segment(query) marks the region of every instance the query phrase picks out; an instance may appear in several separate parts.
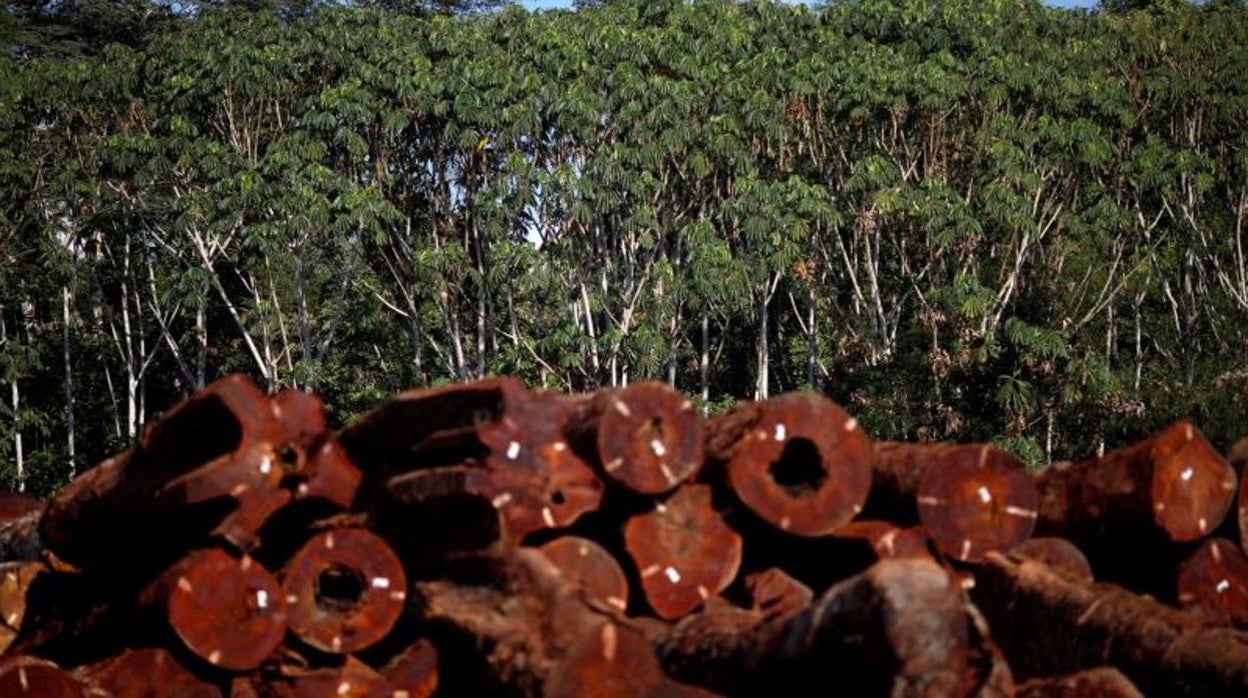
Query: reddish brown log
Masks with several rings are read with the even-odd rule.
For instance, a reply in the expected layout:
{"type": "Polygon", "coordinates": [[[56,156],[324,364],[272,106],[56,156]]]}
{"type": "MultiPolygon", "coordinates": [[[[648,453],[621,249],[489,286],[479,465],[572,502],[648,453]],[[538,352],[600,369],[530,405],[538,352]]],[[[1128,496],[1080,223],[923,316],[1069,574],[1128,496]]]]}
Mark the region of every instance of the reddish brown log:
{"type": "Polygon", "coordinates": [[[652,511],[629,519],[624,528],[624,544],[637,568],[644,593],[655,613],[665,619],[677,618],[693,610],[708,598],[724,590],[736,576],[742,559],[742,538],[725,524],[712,505],[710,486],[686,485],[652,511]]]}
{"type": "Polygon", "coordinates": [[[982,444],[925,443],[878,443],[873,448],[873,490],[868,512],[904,523],[912,521],[915,514],[936,547],[943,553],[960,560],[975,561],[988,551],[1008,549],[1029,538],[1036,522],[1037,494],[1022,462],[1000,449],[982,444]]]}
{"type": "Polygon", "coordinates": [[[1117,546],[1120,537],[1133,536],[1140,529],[1160,530],[1169,540],[1182,542],[1198,539],[1217,527],[1228,511],[1236,490],[1235,473],[1192,424],[1180,420],[1146,440],[1110,452],[1101,457],[1068,464],[1057,464],[1037,475],[1042,530],[1066,537],[1086,550],[1093,539],[1112,541],[1117,546]]]}
{"type": "Polygon", "coordinates": [[[880,521],[865,520],[851,522],[834,532],[838,537],[863,540],[871,546],[879,559],[889,559],[922,557],[931,558],[932,554],[928,547],[926,531],[920,526],[900,527],[888,522],[880,521]]]}
{"type": "Polygon", "coordinates": [[[969,628],[962,595],[946,571],[929,559],[884,560],[863,573],[833,586],[812,606],[799,613],[764,621],[756,614],[716,604],[679,622],[657,645],[663,666],[671,676],[732,695],[811,695],[827,693],[830,679],[838,692],[858,696],[911,695],[959,696],[968,694],[969,628]]]}
{"type": "Polygon", "coordinates": [[[380,476],[382,482],[394,474],[432,467],[468,463],[482,456],[476,434],[484,426],[501,422],[503,418],[516,414],[516,401],[527,392],[522,382],[514,378],[493,378],[460,384],[411,390],[401,393],[361,416],[339,433],[339,439],[351,459],[370,476],[380,476]]]}
{"type": "Polygon", "coordinates": [[[436,647],[423,637],[414,643],[388,663],[380,672],[388,682],[388,695],[394,698],[430,698],[437,690],[439,683],[439,657],[436,647]]]}
{"type": "Polygon", "coordinates": [[[730,413],[711,419],[707,426],[707,458],[726,465],[729,484],[742,502],[761,518],[781,530],[802,536],[820,536],[836,531],[860,511],[870,489],[869,443],[855,419],[833,402],[813,393],[788,393],[763,402],[739,403],[730,413]]]}
{"type": "Polygon", "coordinates": [[[163,649],[154,648],[126,651],[116,657],[74,670],[74,675],[86,688],[87,696],[105,698],[221,698],[221,692],[216,686],[200,680],[179,664],[173,656],[163,649]]]}
{"type": "Polygon", "coordinates": [[[361,483],[362,474],[349,459],[328,426],[323,403],[319,397],[301,390],[285,389],[272,397],[272,412],[283,426],[288,441],[280,447],[277,454],[285,472],[284,486],[295,488],[295,499],[323,499],[343,509],[350,508],[361,483]]]}
{"type": "Polygon", "coordinates": [[[813,599],[812,590],[780,569],[773,568],[747,576],[745,582],[752,598],[752,611],[765,619],[798,612],[810,604],[813,599]]]}
{"type": "Polygon", "coordinates": [[[1242,695],[1248,690],[1248,636],[1240,631],[1209,627],[1193,615],[1105,583],[1085,584],[1073,582],[1035,561],[1017,561],[992,552],[977,571],[972,596],[991,624],[996,639],[1018,677],[1054,676],[1110,664],[1124,673],[1147,695],[1170,696],[1198,695],[1217,696],[1242,695]]]}
{"type": "Polygon", "coordinates": [[[1064,539],[1052,537],[1040,537],[1027,540],[1009,551],[1010,556],[1020,559],[1032,560],[1045,564],[1054,572],[1062,575],[1075,582],[1090,583],[1094,581],[1094,576],[1088,561],[1078,547],[1064,539]]]}
{"type": "Polygon", "coordinates": [[[636,697],[701,698],[715,695],[701,689],[676,683],[664,675],[654,654],[645,638],[639,633],[611,622],[605,622],[597,630],[587,633],[566,652],[546,685],[544,695],[554,698],[632,698],[636,697]]]}
{"type": "Polygon", "coordinates": [[[488,499],[500,514],[504,534],[509,542],[517,542],[536,530],[565,527],[587,512],[598,508],[602,494],[602,484],[591,468],[570,448],[562,432],[572,406],[568,400],[552,393],[521,391],[515,388],[496,392],[507,397],[494,418],[471,429],[431,433],[417,448],[417,456],[428,447],[437,456],[424,465],[440,464],[399,474],[388,480],[387,487],[391,495],[400,502],[417,503],[456,494],[470,494],[488,499]]]}
{"type": "Polygon", "coordinates": [[[629,590],[627,578],[614,557],[605,549],[593,541],[585,538],[568,536],[544,544],[539,549],[560,571],[570,581],[584,590],[588,599],[597,601],[622,613],[627,609],[629,590]]]}
{"type": "Polygon", "coordinates": [[[703,458],[703,439],[701,418],[693,404],[666,383],[647,381],[620,388],[600,391],[582,403],[570,417],[566,431],[569,441],[613,481],[641,494],[655,495],[667,492],[693,476],[701,466],[703,458]]]}
{"type": "Polygon", "coordinates": [[[310,646],[336,654],[355,652],[373,645],[387,635],[401,616],[405,606],[407,582],[402,563],[383,539],[363,529],[347,528],[327,531],[312,538],[294,557],[284,570],[282,586],[291,631],[310,646]]]}
{"type": "Polygon", "coordinates": [[[551,562],[537,550],[521,548],[500,559],[487,559],[491,566],[485,571],[472,569],[462,582],[454,571],[449,578],[416,583],[429,623],[449,626],[470,639],[465,648],[473,654],[471,660],[484,663],[477,666],[460,656],[443,657],[441,681],[446,695],[465,695],[507,690],[509,694],[542,695],[544,685],[565,652],[587,633],[599,630],[607,616],[586,606],[581,590],[567,580],[551,562]],[[466,673],[461,667],[466,664],[473,666],[466,673]],[[483,684],[487,677],[494,685],[483,684]]]}
{"type": "Polygon", "coordinates": [[[351,501],[355,492],[347,490],[358,477],[344,459],[331,464],[306,449],[325,443],[308,440],[309,424],[323,421],[323,416],[299,414],[300,409],[319,409],[319,399],[287,395],[279,402],[272,401],[245,377],[234,375],[220,380],[191,396],[149,426],[138,446],[87,471],[55,496],[42,519],[42,531],[48,546],[61,557],[79,566],[156,567],[168,564],[167,553],[184,549],[186,541],[209,535],[221,537],[238,546],[250,547],[264,522],[298,493],[305,497],[318,496],[342,506],[351,501]],[[128,542],[142,537],[148,544],[139,552],[128,542]]]}
{"type": "Polygon", "coordinates": [[[16,698],[84,698],[84,692],[80,684],[68,673],[61,670],[53,663],[26,656],[6,657],[0,664],[0,696],[16,698]]]}
{"type": "Polygon", "coordinates": [[[1212,539],[1207,541],[1186,561],[1180,566],[1177,583],[1178,599],[1182,606],[1214,624],[1242,626],[1248,625],[1248,557],[1233,543],[1224,539],[1212,539]]]}
{"type": "Polygon", "coordinates": [[[1017,698],[1143,698],[1143,696],[1131,681],[1119,671],[1111,667],[1101,667],[1077,672],[1066,676],[1036,678],[1017,686],[1017,698]]]}
{"type": "Polygon", "coordinates": [[[23,626],[27,605],[27,595],[36,578],[45,572],[46,568],[43,564],[35,562],[19,562],[0,564],[0,654],[4,653],[13,643],[23,626]]]}
{"type": "Polygon", "coordinates": [[[287,627],[287,609],[280,584],[267,570],[247,556],[237,558],[219,549],[206,549],[190,554],[165,577],[173,580],[167,601],[168,622],[187,648],[213,665],[233,670],[246,670],[256,668],[280,643],[287,627]]]}

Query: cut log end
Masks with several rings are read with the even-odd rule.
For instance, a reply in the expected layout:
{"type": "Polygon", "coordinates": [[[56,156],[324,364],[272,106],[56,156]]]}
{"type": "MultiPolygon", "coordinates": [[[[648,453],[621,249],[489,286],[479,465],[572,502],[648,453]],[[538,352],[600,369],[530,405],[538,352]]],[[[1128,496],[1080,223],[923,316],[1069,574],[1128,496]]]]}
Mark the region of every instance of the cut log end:
{"type": "Polygon", "coordinates": [[[422,638],[410,646],[381,669],[381,673],[388,682],[388,696],[395,698],[430,698],[437,690],[439,683],[439,657],[436,647],[427,640],[422,638]]]}
{"type": "Polygon", "coordinates": [[[573,536],[569,536],[554,540],[540,547],[540,552],[550,560],[567,579],[584,590],[587,598],[596,601],[613,610],[622,613],[626,610],[629,593],[628,581],[618,562],[606,549],[591,540],[573,536]]]}
{"type": "Polygon", "coordinates": [[[734,445],[728,465],[729,478],[733,489],[742,502],[764,520],[783,531],[802,536],[819,536],[829,534],[846,523],[861,511],[871,485],[870,448],[868,440],[853,418],[833,402],[815,394],[791,393],[757,404],[758,417],[751,431],[746,432],[734,445]]]}
{"type": "Polygon", "coordinates": [[[367,530],[350,528],[327,531],[312,538],[294,557],[285,570],[282,591],[287,606],[291,631],[310,646],[335,654],[351,653],[371,646],[387,635],[400,617],[406,604],[406,578],[402,563],[384,540],[367,530]]]}
{"type": "Polygon", "coordinates": [[[712,506],[710,487],[703,485],[685,485],[660,507],[629,519],[624,528],[625,546],[637,567],[645,596],[656,614],[665,619],[677,618],[693,610],[711,596],[723,591],[734,579],[741,563],[743,543],[741,537],[725,523],[712,506]]]}
{"type": "Polygon", "coordinates": [[[602,698],[616,697],[625,698],[646,695],[666,680],[648,643],[640,634],[608,621],[595,630],[588,632],[567,651],[545,686],[544,694],[553,698],[571,698],[590,695],[602,698]]]}
{"type": "Polygon", "coordinates": [[[247,557],[239,559],[219,549],[206,549],[192,554],[175,568],[176,579],[169,594],[167,608],[170,625],[187,648],[213,665],[233,670],[255,669],[280,643],[287,626],[286,603],[277,580],[259,564],[247,557]]]}
{"type": "Polygon", "coordinates": [[[667,384],[649,381],[606,392],[600,398],[595,429],[595,445],[599,462],[609,478],[638,493],[654,495],[669,491],[690,478],[700,468],[703,458],[702,422],[697,410],[677,391],[667,384]]]}
{"type": "Polygon", "coordinates": [[[19,698],[84,698],[85,693],[80,683],[71,675],[49,662],[28,657],[13,657],[5,659],[0,668],[0,696],[19,698]]]}
{"type": "Polygon", "coordinates": [[[1154,466],[1152,487],[1155,521],[1176,541],[1192,541],[1207,535],[1222,522],[1236,496],[1236,476],[1234,470],[1208,442],[1194,425],[1182,421],[1171,425],[1153,439],[1151,453],[1154,466]]]}
{"type": "Polygon", "coordinates": [[[1197,613],[1211,623],[1229,625],[1248,626],[1248,559],[1240,549],[1230,541],[1221,538],[1208,540],[1188,559],[1180,567],[1177,583],[1178,599],[1182,606],[1197,613]]]}
{"type": "Polygon", "coordinates": [[[790,615],[808,606],[813,598],[812,590],[780,569],[773,568],[750,575],[746,579],[746,587],[750,592],[752,600],[752,610],[764,618],[771,618],[790,615]]]}
{"type": "Polygon", "coordinates": [[[1010,549],[1030,537],[1037,520],[1038,494],[1022,462],[997,448],[978,443],[951,447],[942,451],[941,460],[927,468],[919,485],[917,500],[920,519],[936,547],[945,554],[963,561],[978,561],[988,552],[1010,549]]]}

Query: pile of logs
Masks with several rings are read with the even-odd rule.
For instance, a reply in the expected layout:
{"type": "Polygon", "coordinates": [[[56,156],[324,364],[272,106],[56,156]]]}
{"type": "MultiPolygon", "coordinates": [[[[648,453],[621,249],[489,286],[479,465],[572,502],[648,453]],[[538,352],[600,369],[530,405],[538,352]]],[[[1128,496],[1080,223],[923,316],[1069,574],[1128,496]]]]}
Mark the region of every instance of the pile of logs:
{"type": "Polygon", "coordinates": [[[874,442],[853,417],[825,397],[794,392],[708,418],[672,387],[653,382],[565,397],[504,378],[404,392],[334,432],[317,397],[295,390],[266,395],[243,376],[220,380],[165,413],[133,448],[87,471],[45,503],[11,495],[0,498],[0,690],[3,696],[617,696],[803,695],[892,696],[1248,696],[1248,487],[1236,472],[1248,458],[1221,456],[1191,423],[1179,422],[1138,443],[1031,475],[1020,460],[988,444],[874,442]]]}

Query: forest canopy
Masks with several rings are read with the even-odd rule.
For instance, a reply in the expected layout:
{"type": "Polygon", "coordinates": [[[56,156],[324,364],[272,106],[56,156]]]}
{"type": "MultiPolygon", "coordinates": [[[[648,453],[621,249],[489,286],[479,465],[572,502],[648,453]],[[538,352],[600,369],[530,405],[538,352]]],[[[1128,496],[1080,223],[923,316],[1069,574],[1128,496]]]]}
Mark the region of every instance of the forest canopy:
{"type": "Polygon", "coordinates": [[[506,373],[565,392],[658,377],[717,410],[739,398],[814,388],[841,402],[876,438],[995,440],[1037,465],[1088,453],[1188,415],[1221,447],[1242,434],[1248,340],[1248,9],[1243,2],[1150,2],[1091,12],[1049,8],[1034,0],[842,0],[815,7],[764,2],[625,0],[565,11],[483,10],[502,3],[292,2],[111,2],[13,3],[0,21],[0,473],[4,485],[44,492],[133,440],[147,421],[187,393],[228,372],[245,371],[269,389],[292,385],[324,394],[336,423],[404,388],[506,373]]]}

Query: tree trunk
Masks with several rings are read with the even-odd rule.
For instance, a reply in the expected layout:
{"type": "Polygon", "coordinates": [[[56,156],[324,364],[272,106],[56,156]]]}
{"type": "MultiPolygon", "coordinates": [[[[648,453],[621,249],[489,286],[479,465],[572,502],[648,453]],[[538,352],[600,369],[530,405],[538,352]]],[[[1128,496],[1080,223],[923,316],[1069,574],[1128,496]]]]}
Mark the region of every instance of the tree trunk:
{"type": "Polygon", "coordinates": [[[71,355],[70,332],[70,292],[67,285],[63,289],[63,331],[62,335],[66,405],[67,456],[69,469],[68,478],[72,479],[76,473],[75,412],[75,403],[71,355]]]}

